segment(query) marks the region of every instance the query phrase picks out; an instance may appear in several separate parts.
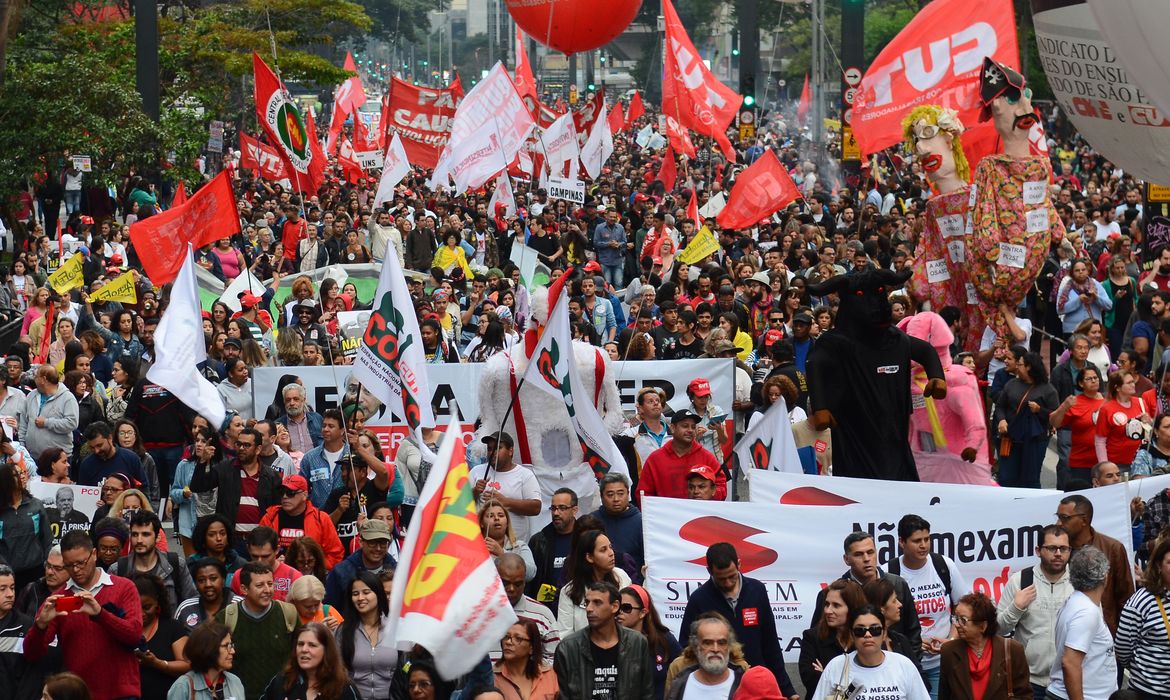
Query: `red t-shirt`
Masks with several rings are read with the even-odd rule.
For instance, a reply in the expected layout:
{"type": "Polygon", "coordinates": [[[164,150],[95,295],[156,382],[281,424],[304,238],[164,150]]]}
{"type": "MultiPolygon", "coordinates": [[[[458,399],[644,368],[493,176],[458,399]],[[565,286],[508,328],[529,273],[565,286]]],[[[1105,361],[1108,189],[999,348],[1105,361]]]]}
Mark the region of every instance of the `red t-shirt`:
{"type": "Polygon", "coordinates": [[[295,261],[297,257],[298,247],[299,241],[308,238],[307,225],[304,219],[299,219],[295,222],[287,220],[283,223],[282,228],[281,240],[283,248],[283,257],[289,260],[295,261]]]}
{"type": "Polygon", "coordinates": [[[1087,469],[1093,467],[1097,462],[1095,448],[1096,425],[1100,408],[1105,402],[1105,398],[1091,399],[1081,394],[1065,415],[1062,426],[1071,429],[1071,447],[1068,461],[1069,467],[1087,469]]]}
{"type": "Polygon", "coordinates": [[[1143,414],[1143,404],[1138,397],[1132,397],[1128,408],[1113,400],[1106,402],[1099,412],[1096,434],[1106,438],[1106,448],[1108,460],[1120,465],[1127,465],[1131,464],[1141,443],[1141,439],[1133,439],[1128,436],[1126,427],[1130,420],[1137,418],[1143,414]]]}

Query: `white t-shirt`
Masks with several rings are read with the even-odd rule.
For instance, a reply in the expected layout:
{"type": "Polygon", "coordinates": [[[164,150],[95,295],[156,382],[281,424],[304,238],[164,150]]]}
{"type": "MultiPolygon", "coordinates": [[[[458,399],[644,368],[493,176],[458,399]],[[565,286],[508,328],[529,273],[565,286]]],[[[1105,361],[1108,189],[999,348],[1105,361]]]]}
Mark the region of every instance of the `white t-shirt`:
{"type": "MultiPolygon", "coordinates": [[[[970,592],[969,584],[964,580],[954,562],[944,557],[949,570],[951,591],[948,599],[944,585],[933,564],[929,559],[922,568],[916,570],[908,568],[904,555],[900,559],[901,569],[899,574],[908,584],[915,600],[917,616],[922,628],[921,635],[923,640],[930,638],[948,639],[951,632],[951,608],[964,595],[970,592]]],[[[924,669],[933,669],[940,665],[940,655],[923,653],[921,662],[924,669]]]]}
{"type": "Polygon", "coordinates": [[[1102,241],[1107,240],[1108,236],[1114,233],[1120,235],[1121,231],[1119,224],[1115,221],[1103,225],[1094,221],[1093,223],[1096,229],[1095,241],[1102,241]]]}
{"type": "Polygon", "coordinates": [[[726,679],[719,683],[712,685],[705,684],[698,680],[697,674],[693,673],[689,676],[683,694],[689,700],[728,700],[735,680],[735,674],[728,671],[726,679]]]}
{"type": "Polygon", "coordinates": [[[337,462],[341,457],[345,450],[344,446],[342,449],[335,452],[331,452],[323,449],[323,455],[330,466],[330,472],[332,473],[336,468],[337,462]]]}
{"type": "Polygon", "coordinates": [[[1106,700],[1117,688],[1117,672],[1113,638],[1104,620],[1101,608],[1083,593],[1076,590],[1068,599],[1058,615],[1055,627],[1055,634],[1057,661],[1053,663],[1050,678],[1049,692],[1060,698],[1068,698],[1068,692],[1064,684],[1062,665],[1059,660],[1065,647],[1084,653],[1082,681],[1084,700],[1106,700]]]}
{"type": "Polygon", "coordinates": [[[884,660],[880,665],[870,668],[856,663],[856,652],[835,657],[826,665],[812,700],[826,700],[833,692],[834,686],[843,680],[844,663],[850,663],[847,685],[854,684],[865,687],[854,696],[852,700],[929,700],[930,696],[918,671],[911,660],[895,652],[884,652],[884,660]]]}
{"type": "MultiPolygon", "coordinates": [[[[1030,340],[1033,330],[1032,322],[1026,318],[1016,317],[1016,323],[1025,334],[1025,339],[1017,343],[1015,341],[1010,345],[1021,345],[1025,347],[1030,347],[1030,340]]],[[[985,351],[991,348],[996,338],[995,332],[988,326],[984,331],[981,341],[980,347],[980,351],[985,351]]],[[[1005,365],[1002,360],[992,358],[989,363],[988,370],[988,378],[993,377],[998,370],[1003,369],[1005,365]]]]}
{"type": "MultiPolygon", "coordinates": [[[[525,500],[541,500],[541,495],[539,483],[531,469],[522,465],[517,465],[505,472],[500,472],[493,469],[484,495],[493,490],[510,499],[525,500]]],[[[528,542],[531,534],[530,517],[509,512],[510,518],[516,538],[520,541],[528,542]]],[[[483,478],[488,469],[488,464],[476,466],[470,473],[470,479],[473,484],[483,478]]],[[[480,502],[481,507],[485,501],[482,496],[480,502]]]]}

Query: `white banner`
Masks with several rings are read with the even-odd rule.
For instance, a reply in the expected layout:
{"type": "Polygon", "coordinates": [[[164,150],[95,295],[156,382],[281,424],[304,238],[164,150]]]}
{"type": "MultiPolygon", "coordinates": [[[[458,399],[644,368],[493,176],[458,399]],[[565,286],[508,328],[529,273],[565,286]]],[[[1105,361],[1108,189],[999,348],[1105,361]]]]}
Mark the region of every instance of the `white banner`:
{"type": "Polygon", "coordinates": [[[577,137],[572,113],[566,113],[551,124],[544,132],[539,142],[540,146],[545,154],[546,162],[552,173],[558,177],[563,176],[563,166],[566,161],[575,162],[580,156],[577,137]]]}
{"type": "Polygon", "coordinates": [[[511,158],[505,154],[495,121],[490,121],[482,126],[467,139],[455,141],[451,154],[451,168],[456,194],[461,194],[470,189],[477,189],[498,173],[506,170],[511,158]]]}
{"type": "Polygon", "coordinates": [[[100,495],[100,486],[66,485],[35,481],[29,483],[28,487],[32,495],[43,502],[47,510],[52,536],[53,544],[58,544],[62,535],[71,530],[89,530],[93,516],[97,508],[100,495]]]}
{"type": "Polygon", "coordinates": [[[585,189],[584,182],[578,179],[549,176],[547,190],[550,199],[562,199],[580,205],[584,205],[585,195],[585,189]]]}
{"type": "MultiPolygon", "coordinates": [[[[809,501],[818,505],[781,505],[654,498],[643,499],[643,526],[648,569],[647,588],[667,626],[676,634],[690,593],[709,579],[704,557],[707,547],[717,542],[731,542],[739,554],[743,573],[766,584],[782,645],[794,661],[802,632],[810,626],[816,597],[822,587],[846,572],[842,546],[846,536],[856,530],[872,532],[881,566],[900,553],[897,542],[897,520],[909,513],[919,514],[931,523],[933,550],[953,559],[973,588],[997,600],[1011,573],[1036,563],[1035,549],[1042,528],[1051,523],[1063,493],[1049,492],[1014,500],[1001,494],[996,498],[977,495],[978,487],[963,486],[964,497],[930,497],[933,488],[947,484],[881,484],[869,482],[869,499],[881,502],[846,505],[820,505],[850,501],[830,485],[843,479],[817,476],[825,484],[809,501]]],[[[1131,540],[1125,484],[1082,492],[1094,502],[1094,529],[1128,544],[1131,540]]]]}

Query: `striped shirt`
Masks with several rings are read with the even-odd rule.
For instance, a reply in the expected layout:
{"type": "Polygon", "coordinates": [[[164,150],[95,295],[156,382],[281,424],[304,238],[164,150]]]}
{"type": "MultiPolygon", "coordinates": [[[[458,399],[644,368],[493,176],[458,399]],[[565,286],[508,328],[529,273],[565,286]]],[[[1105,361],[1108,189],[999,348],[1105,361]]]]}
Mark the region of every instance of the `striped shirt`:
{"type": "MultiPolygon", "coordinates": [[[[1128,600],[1122,608],[1115,644],[1118,664],[1130,669],[1130,686],[1145,693],[1162,696],[1170,696],[1170,627],[1160,611],[1155,596],[1144,588],[1139,588],[1128,600]]],[[[1163,595],[1162,604],[1170,611],[1170,601],[1163,595]]]]}

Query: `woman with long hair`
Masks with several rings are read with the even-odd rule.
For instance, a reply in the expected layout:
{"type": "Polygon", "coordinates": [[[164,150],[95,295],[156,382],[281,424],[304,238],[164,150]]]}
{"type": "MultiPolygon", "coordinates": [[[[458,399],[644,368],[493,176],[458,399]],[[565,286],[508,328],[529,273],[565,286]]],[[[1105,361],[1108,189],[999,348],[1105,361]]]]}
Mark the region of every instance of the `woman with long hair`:
{"type": "Polygon", "coordinates": [[[198,626],[191,632],[183,651],[191,669],[175,681],[166,696],[167,700],[220,700],[224,698],[244,698],[246,694],[242,681],[230,671],[234,662],[235,649],[229,627],[211,620],[198,626]]]}
{"type": "Polygon", "coordinates": [[[529,618],[521,618],[508,629],[501,641],[502,656],[494,665],[495,685],[505,700],[556,700],[559,690],[558,679],[552,667],[545,664],[542,638],[536,622],[529,618]]]}
{"type": "Polygon", "coordinates": [[[1142,398],[1136,395],[1136,379],[1131,373],[1118,371],[1110,375],[1108,382],[1108,399],[1102,406],[1098,413],[1095,445],[1098,462],[1109,461],[1115,463],[1123,473],[1127,474],[1152,420],[1142,398]]]}
{"type": "Polygon", "coordinates": [[[568,566],[568,581],[561,589],[557,612],[557,624],[562,639],[572,632],[586,628],[588,624],[584,604],[585,584],[596,581],[607,581],[619,589],[631,585],[630,577],[617,565],[615,552],[607,535],[600,530],[586,530],[577,537],[572,549],[568,566]]]}
{"type": "Polygon", "coordinates": [[[490,501],[479,510],[479,526],[489,552],[494,559],[504,553],[510,552],[518,555],[525,561],[525,581],[531,581],[535,576],[537,571],[533,555],[527,543],[517,538],[512,527],[509,511],[496,501],[490,501]]]}
{"type": "Polygon", "coordinates": [[[104,385],[108,385],[112,379],[113,364],[106,352],[106,344],[104,339],[95,331],[91,329],[83,331],[78,335],[78,339],[82,346],[82,350],[90,359],[90,372],[104,385]]]}
{"type": "Polygon", "coordinates": [[[113,424],[122,418],[125,414],[130,394],[139,379],[139,366],[137,362],[129,358],[121,358],[113,362],[111,377],[112,382],[107,385],[107,393],[105,409],[107,422],[113,424]]]}
{"type": "Polygon", "coordinates": [[[56,333],[55,340],[50,344],[49,349],[47,363],[54,365],[61,365],[60,369],[64,369],[63,363],[66,353],[66,346],[76,340],[75,331],[75,323],[70,317],[59,317],[56,323],[56,333]]]}
{"type": "Polygon", "coordinates": [[[142,643],[134,651],[140,665],[141,698],[159,698],[165,696],[177,678],[190,670],[190,663],[186,660],[184,651],[187,643],[187,632],[183,625],[173,619],[164,582],[153,574],[135,573],[132,578],[139,595],[142,619],[142,643]]]}
{"type": "Polygon", "coordinates": [[[114,424],[114,434],[115,444],[119,447],[129,450],[139,457],[146,480],[145,489],[153,504],[159,502],[159,480],[157,466],[153,458],[143,445],[140,432],[136,423],[122,418],[114,424]]]}
{"type": "Polygon", "coordinates": [[[477,333],[468,345],[465,356],[467,362],[486,362],[489,358],[505,349],[505,337],[503,324],[499,320],[495,312],[488,312],[479,317],[477,333]]]}
{"type": "Polygon", "coordinates": [[[622,590],[617,621],[624,627],[641,633],[646,639],[654,665],[654,688],[656,700],[661,700],[665,692],[666,675],[671,664],[682,652],[681,646],[675,637],[663,623],[646,590],[640,585],[631,584],[622,590]]]}
{"type": "Polygon", "coordinates": [[[882,576],[863,585],[863,591],[867,603],[881,611],[888,628],[885,642],[883,648],[900,654],[910,659],[926,681],[920,662],[920,653],[905,635],[892,627],[900,623],[903,614],[915,614],[914,610],[904,611],[901,601],[891,581],[882,576]]]}
{"type": "Polygon", "coordinates": [[[227,328],[227,324],[232,317],[233,313],[229,306],[221,300],[217,300],[212,305],[210,313],[213,331],[226,332],[227,328]]]}
{"type": "Polygon", "coordinates": [[[35,290],[35,292],[30,296],[28,306],[24,314],[21,328],[20,335],[28,335],[31,324],[38,319],[45,317],[50,303],[49,299],[51,294],[48,288],[42,287],[35,290]]]}
{"type": "MultiPolygon", "coordinates": [[[[198,516],[198,502],[207,494],[195,494],[190,488],[191,479],[198,465],[206,465],[207,469],[218,461],[219,449],[218,441],[214,431],[209,426],[195,426],[191,429],[194,436],[194,444],[189,455],[177,465],[170,492],[170,498],[177,508],[177,529],[185,556],[190,557],[196,551],[193,539],[194,530],[198,516]]],[[[120,435],[121,421],[118,430],[120,435]]]]}
{"type": "Polygon", "coordinates": [[[192,541],[195,552],[189,559],[195,561],[205,557],[213,558],[222,562],[229,574],[239,569],[246,562],[235,550],[231,545],[232,539],[231,533],[232,523],[223,515],[216,513],[212,513],[197,520],[192,532],[192,541]]]}
{"type": "Polygon", "coordinates": [[[262,696],[266,700],[360,700],[361,696],[349,681],[337,644],[332,634],[323,623],[313,622],[301,628],[295,635],[293,648],[282,672],[273,677],[262,696]]]}
{"type": "Polygon", "coordinates": [[[354,686],[361,692],[362,697],[370,698],[382,695],[391,684],[398,657],[394,642],[389,614],[389,602],[381,582],[376,574],[364,570],[359,572],[348,587],[345,602],[344,621],[337,633],[342,661],[354,686]]]}
{"type": "Polygon", "coordinates": [[[52,545],[52,534],[45,505],[27,490],[17,467],[10,463],[0,464],[0,525],[3,535],[0,539],[0,558],[10,566],[15,573],[16,590],[20,591],[27,584],[40,578],[43,574],[43,566],[52,545]]]}
{"type": "Polygon", "coordinates": [[[1170,696],[1170,684],[1166,672],[1170,655],[1167,649],[1167,639],[1170,628],[1164,611],[1167,595],[1170,590],[1170,538],[1164,537],[1155,542],[1141,585],[1122,607],[1116,637],[1117,661],[1119,668],[1129,668],[1130,688],[1139,692],[1144,697],[1162,698],[1170,696]]]}
{"type": "Polygon", "coordinates": [[[328,574],[325,564],[326,560],[324,551],[321,545],[311,537],[303,536],[295,539],[290,543],[285,553],[285,561],[295,568],[304,576],[314,576],[320,581],[325,581],[328,574]]]}
{"type": "Polygon", "coordinates": [[[352,300],[340,293],[340,288],[335,279],[327,278],[321,282],[319,294],[322,314],[318,322],[324,325],[331,337],[336,337],[338,329],[337,313],[350,310],[352,305],[352,300]]]}
{"type": "Polygon", "coordinates": [[[1050,425],[1054,428],[1069,428],[1071,436],[1071,446],[1068,458],[1070,477],[1088,479],[1091,468],[1097,463],[1095,443],[1097,429],[1095,419],[1106,400],[1101,392],[1102,384],[1102,374],[1095,364],[1087,363],[1076,377],[1078,392],[1074,392],[1054,411],[1050,414],[1050,425]]]}
{"type": "Polygon", "coordinates": [[[1119,255],[1113,255],[1107,264],[1107,275],[1103,285],[1112,304],[1111,308],[1105,312],[1103,319],[1110,351],[1115,357],[1122,349],[1125,332],[1135,308],[1135,301],[1138,297],[1138,282],[1128,273],[1126,257],[1119,255]]]}
{"type": "Polygon", "coordinates": [[[929,700],[929,694],[912,661],[900,654],[885,651],[887,639],[887,624],[882,612],[870,604],[849,612],[847,627],[850,633],[853,651],[834,658],[826,665],[815,691],[808,696],[813,700],[827,700],[832,697],[846,697],[849,687],[853,685],[875,688],[880,687],[892,697],[908,700],[929,700]]]}
{"type": "Polygon", "coordinates": [[[69,672],[62,672],[50,676],[46,678],[42,696],[42,700],[92,700],[87,684],[81,677],[69,672]]]}
{"type": "Polygon", "coordinates": [[[1049,414],[1058,408],[1059,402],[1055,388],[1049,383],[1047,371],[1039,354],[1029,352],[1018,362],[1016,376],[1007,382],[997,401],[995,411],[999,436],[1008,436],[1011,446],[1008,454],[1000,453],[998,479],[1001,486],[1040,488],[1040,472],[1048,444],[1049,414]]]}
{"type": "Polygon", "coordinates": [[[801,642],[798,669],[804,688],[816,688],[826,665],[834,658],[844,654],[853,647],[847,624],[849,613],[867,604],[861,585],[851,579],[837,579],[828,585],[821,617],[814,626],[804,631],[801,642]]]}
{"type": "Polygon", "coordinates": [[[1170,471],[1170,414],[1163,413],[1154,418],[1152,435],[1148,445],[1138,450],[1131,465],[1130,476],[1134,478],[1164,474],[1170,471]]]}
{"type": "Polygon", "coordinates": [[[739,317],[733,312],[726,312],[719,315],[718,320],[719,327],[724,330],[726,336],[738,349],[737,358],[746,362],[752,353],[753,343],[750,335],[741,329],[739,317]]]}

